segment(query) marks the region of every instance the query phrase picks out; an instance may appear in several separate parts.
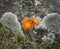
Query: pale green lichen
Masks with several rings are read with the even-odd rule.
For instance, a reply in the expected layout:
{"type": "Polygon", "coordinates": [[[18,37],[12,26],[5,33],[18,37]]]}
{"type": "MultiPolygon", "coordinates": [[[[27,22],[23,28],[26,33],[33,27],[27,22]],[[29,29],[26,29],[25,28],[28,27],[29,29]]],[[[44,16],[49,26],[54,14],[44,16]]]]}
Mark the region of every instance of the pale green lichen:
{"type": "Polygon", "coordinates": [[[43,18],[43,22],[42,20],[43,24],[42,27],[46,29],[48,29],[48,31],[52,31],[57,34],[60,34],[60,15],[56,13],[51,13],[49,14],[43,18]]]}
{"type": "Polygon", "coordinates": [[[20,36],[24,36],[24,33],[20,31],[23,31],[21,29],[21,25],[18,21],[17,16],[11,12],[7,12],[3,14],[1,20],[0,21],[2,25],[7,27],[11,29],[13,33],[20,36]]]}
{"type": "Polygon", "coordinates": [[[49,33],[47,36],[48,38],[53,39],[55,38],[55,34],[53,33],[49,33]]]}
{"type": "Polygon", "coordinates": [[[51,33],[48,34],[48,35],[41,38],[44,44],[45,43],[53,43],[55,38],[55,34],[51,33]]]}

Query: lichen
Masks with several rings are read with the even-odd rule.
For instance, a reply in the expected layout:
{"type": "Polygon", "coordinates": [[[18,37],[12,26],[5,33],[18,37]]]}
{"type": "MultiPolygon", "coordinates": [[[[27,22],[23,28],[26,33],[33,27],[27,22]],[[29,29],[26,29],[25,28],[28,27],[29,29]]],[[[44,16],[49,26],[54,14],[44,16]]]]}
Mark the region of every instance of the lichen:
{"type": "Polygon", "coordinates": [[[41,38],[43,42],[44,43],[53,43],[54,42],[55,34],[51,33],[49,33],[46,37],[45,35],[41,38]]]}
{"type": "Polygon", "coordinates": [[[21,32],[22,30],[21,31],[21,26],[19,22],[18,21],[17,16],[11,12],[7,12],[3,14],[1,20],[0,21],[2,25],[7,27],[11,29],[13,33],[20,36],[24,36],[23,32],[21,32]]]}
{"type": "Polygon", "coordinates": [[[49,14],[43,18],[43,21],[42,21],[44,25],[42,26],[47,29],[49,30],[47,31],[52,31],[57,34],[60,34],[60,15],[56,13],[51,13],[49,14]]]}

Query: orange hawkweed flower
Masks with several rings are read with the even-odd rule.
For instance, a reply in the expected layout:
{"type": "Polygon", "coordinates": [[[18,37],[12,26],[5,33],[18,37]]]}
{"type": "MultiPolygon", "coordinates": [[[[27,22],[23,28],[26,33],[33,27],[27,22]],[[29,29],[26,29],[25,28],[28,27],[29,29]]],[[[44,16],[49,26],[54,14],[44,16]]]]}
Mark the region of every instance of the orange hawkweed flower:
{"type": "Polygon", "coordinates": [[[22,20],[22,25],[23,29],[28,30],[30,30],[33,26],[32,21],[27,17],[22,20]]]}
{"type": "Polygon", "coordinates": [[[30,30],[34,25],[38,25],[39,23],[38,19],[34,17],[31,17],[31,19],[28,17],[24,18],[22,21],[22,25],[23,29],[28,30],[30,30]]]}
{"type": "Polygon", "coordinates": [[[32,19],[32,23],[33,21],[34,25],[38,25],[39,23],[38,19],[34,18],[36,17],[31,17],[32,19]]]}

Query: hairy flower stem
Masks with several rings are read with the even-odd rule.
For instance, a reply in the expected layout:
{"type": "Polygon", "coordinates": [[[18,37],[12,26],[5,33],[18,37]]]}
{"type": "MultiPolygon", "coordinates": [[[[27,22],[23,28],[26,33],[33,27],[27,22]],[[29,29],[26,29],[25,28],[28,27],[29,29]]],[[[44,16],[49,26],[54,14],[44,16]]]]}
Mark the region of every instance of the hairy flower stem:
{"type": "Polygon", "coordinates": [[[32,41],[33,45],[33,49],[37,49],[35,41],[35,39],[32,33],[33,31],[31,29],[30,34],[32,41]]]}

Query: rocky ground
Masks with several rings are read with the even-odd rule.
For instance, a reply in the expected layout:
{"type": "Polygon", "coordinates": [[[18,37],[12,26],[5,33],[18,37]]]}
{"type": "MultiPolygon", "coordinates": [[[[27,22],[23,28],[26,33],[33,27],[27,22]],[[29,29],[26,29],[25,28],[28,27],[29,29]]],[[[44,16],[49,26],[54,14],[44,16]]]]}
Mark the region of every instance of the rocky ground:
{"type": "MultiPolygon", "coordinates": [[[[37,15],[43,19],[44,16],[46,16],[47,14],[55,12],[56,13],[60,14],[60,0],[0,0],[0,19],[5,12],[11,12],[17,15],[18,19],[19,22],[21,22],[21,21],[24,17],[29,17],[33,15],[37,15]],[[56,5],[56,6],[55,5],[56,5]]],[[[40,49],[41,48],[42,49],[41,47],[43,46],[44,47],[45,45],[42,43],[41,38],[43,35],[46,35],[48,32],[47,30],[44,30],[39,28],[39,29],[33,31],[36,31],[37,33],[36,35],[34,33],[33,38],[31,38],[31,35],[28,32],[30,32],[30,31],[25,31],[23,30],[26,35],[25,38],[20,38],[19,37],[18,38],[14,34],[13,35],[10,29],[8,30],[8,28],[5,27],[0,24],[0,32],[1,32],[0,34],[1,37],[0,37],[0,49],[40,49]],[[33,45],[34,43],[31,42],[35,42],[36,45],[33,45]],[[3,30],[4,32],[2,32],[3,30]],[[41,43],[43,44],[41,45],[41,43]],[[6,32],[8,32],[6,33],[6,32]],[[33,39],[35,39],[33,40],[33,39]],[[34,41],[34,40],[36,40],[34,41]],[[5,29],[5,30],[4,30],[5,29]]],[[[46,44],[47,48],[46,49],[48,49],[49,48],[49,46],[53,47],[53,45],[54,45],[54,47],[56,46],[54,44],[57,44],[57,43],[54,43],[53,45],[48,45],[48,46],[46,44]]],[[[57,35],[59,37],[56,37],[57,39],[56,40],[58,41],[58,43],[60,43],[60,40],[59,39],[60,39],[60,36],[57,35]]],[[[60,47],[59,44],[58,47],[60,47]]]]}

